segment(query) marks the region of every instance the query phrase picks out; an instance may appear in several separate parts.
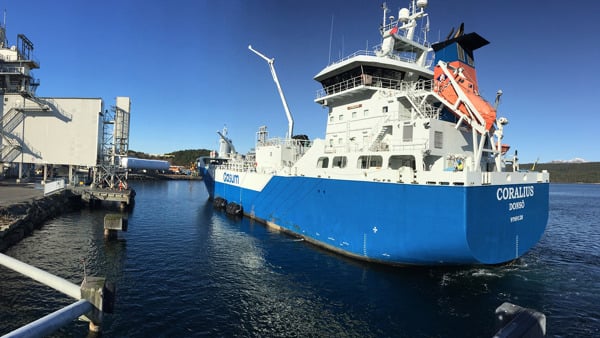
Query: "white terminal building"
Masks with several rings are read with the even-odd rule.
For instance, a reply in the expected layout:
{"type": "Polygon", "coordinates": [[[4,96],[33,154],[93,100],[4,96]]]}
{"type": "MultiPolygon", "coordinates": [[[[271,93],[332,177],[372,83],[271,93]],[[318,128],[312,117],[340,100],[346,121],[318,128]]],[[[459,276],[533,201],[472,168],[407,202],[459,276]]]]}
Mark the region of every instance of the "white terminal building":
{"type": "Polygon", "coordinates": [[[34,78],[32,71],[40,67],[39,62],[33,58],[33,43],[23,34],[18,35],[16,45],[9,45],[6,36],[6,29],[3,24],[0,28],[0,96],[2,103],[0,110],[0,177],[11,172],[21,180],[28,177],[35,168],[44,170],[44,180],[53,173],[48,171],[49,168],[69,168],[68,178],[71,183],[76,169],[88,169],[89,173],[94,175],[95,184],[111,186],[119,182],[119,178],[112,177],[118,169],[119,157],[127,155],[128,145],[130,102],[129,97],[116,97],[116,106],[105,110],[102,98],[37,97],[35,93],[40,81],[34,78]]]}

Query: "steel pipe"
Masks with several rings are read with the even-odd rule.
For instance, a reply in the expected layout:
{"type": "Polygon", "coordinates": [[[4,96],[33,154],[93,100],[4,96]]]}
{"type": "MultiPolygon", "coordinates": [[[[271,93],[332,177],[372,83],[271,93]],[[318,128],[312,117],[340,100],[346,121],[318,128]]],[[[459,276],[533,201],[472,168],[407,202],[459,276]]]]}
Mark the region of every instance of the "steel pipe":
{"type": "Polygon", "coordinates": [[[81,299],[81,295],[80,286],[74,284],[60,277],[58,277],[38,268],[32,266],[15,259],[11,257],[0,253],[0,264],[6,267],[31,278],[41,283],[57,290],[75,299],[81,299]]]}
{"type": "Polygon", "coordinates": [[[88,301],[83,299],[74,303],[41,318],[9,333],[1,337],[2,338],[42,337],[49,335],[57,330],[70,323],[75,319],[84,314],[92,310],[95,307],[88,301]]]}

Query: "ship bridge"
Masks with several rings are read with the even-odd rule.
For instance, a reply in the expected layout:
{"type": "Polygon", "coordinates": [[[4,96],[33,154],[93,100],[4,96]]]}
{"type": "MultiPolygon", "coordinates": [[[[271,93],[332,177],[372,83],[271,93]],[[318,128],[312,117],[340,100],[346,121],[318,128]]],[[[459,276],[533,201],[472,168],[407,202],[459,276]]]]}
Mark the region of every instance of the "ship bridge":
{"type": "Polygon", "coordinates": [[[317,91],[317,96],[315,102],[326,106],[337,100],[344,99],[353,95],[364,93],[372,93],[380,89],[392,89],[396,90],[401,89],[405,81],[418,81],[431,79],[433,73],[431,70],[418,66],[409,59],[402,60],[365,54],[366,55],[357,55],[355,52],[354,57],[328,67],[315,76],[315,80],[322,84],[322,88],[317,91]]]}
{"type": "Polygon", "coordinates": [[[392,16],[387,16],[388,9],[386,5],[382,7],[384,11],[383,20],[380,30],[382,41],[373,51],[363,50],[356,52],[329,65],[313,78],[322,84],[322,88],[317,93],[316,103],[329,107],[334,101],[347,100],[351,95],[354,100],[362,95],[367,96],[381,89],[389,89],[396,90],[407,84],[431,79],[433,75],[431,68],[433,61],[429,56],[432,49],[427,39],[428,24],[423,27],[421,37],[415,36],[417,21],[428,17],[424,10],[427,5],[427,1],[414,1],[411,9],[403,8],[399,10],[397,19],[392,16]]]}

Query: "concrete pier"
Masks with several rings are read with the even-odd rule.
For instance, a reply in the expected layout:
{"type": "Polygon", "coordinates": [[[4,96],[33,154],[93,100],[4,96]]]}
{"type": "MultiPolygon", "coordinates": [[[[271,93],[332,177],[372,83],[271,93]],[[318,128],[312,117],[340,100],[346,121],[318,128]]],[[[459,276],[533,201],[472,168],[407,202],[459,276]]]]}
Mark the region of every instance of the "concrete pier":
{"type": "Polygon", "coordinates": [[[132,204],[134,200],[135,194],[135,190],[131,189],[108,189],[102,188],[80,187],[74,187],[71,189],[74,194],[80,195],[82,200],[88,203],[92,203],[98,201],[120,202],[122,206],[127,206],[132,204]]]}
{"type": "Polygon", "coordinates": [[[128,220],[120,214],[116,214],[106,214],[104,218],[104,235],[105,239],[113,239],[117,238],[118,231],[127,231],[128,225],[128,220]]]}
{"type": "Polygon", "coordinates": [[[83,317],[81,319],[89,321],[89,330],[92,332],[100,332],[104,313],[113,313],[115,297],[115,290],[114,285],[106,282],[106,278],[102,277],[86,277],[81,286],[81,299],[85,299],[94,305],[94,308],[83,317]]]}

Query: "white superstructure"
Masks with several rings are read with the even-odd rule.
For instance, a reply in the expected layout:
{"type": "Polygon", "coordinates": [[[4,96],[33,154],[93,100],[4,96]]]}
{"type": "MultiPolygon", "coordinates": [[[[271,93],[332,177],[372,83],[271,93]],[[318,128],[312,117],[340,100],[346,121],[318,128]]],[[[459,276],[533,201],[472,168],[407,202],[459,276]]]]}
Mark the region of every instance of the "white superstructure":
{"type": "MultiPolygon", "coordinates": [[[[381,31],[382,43],[372,51],[359,51],[329,65],[314,77],[324,87],[318,91],[315,102],[329,109],[325,138],[310,141],[291,138],[270,138],[265,125],[257,131],[256,156],[248,161],[231,161],[222,166],[231,170],[276,175],[292,175],[353,180],[446,185],[476,185],[539,182],[548,181],[548,174],[520,172],[515,157],[505,158],[508,146],[501,143],[508,120],[503,117],[486,122],[479,109],[490,106],[476,92],[476,79],[472,79],[474,88],[473,93],[464,93],[460,85],[469,75],[468,71],[455,69],[441,60],[437,65],[443,76],[434,79],[432,45],[427,41],[428,17],[425,11],[427,0],[413,1],[410,9],[400,8],[397,19],[387,16],[388,10],[384,3],[384,16],[381,31]],[[444,96],[444,92],[448,87],[458,94],[455,102],[444,96]]],[[[251,49],[268,62],[289,119],[291,118],[273,66],[273,60],[251,49]]],[[[465,46],[473,45],[473,50],[488,42],[479,37],[465,36],[465,46]]],[[[466,63],[473,64],[472,50],[468,50],[466,63]]],[[[463,37],[462,26],[454,37],[463,37]]]]}

